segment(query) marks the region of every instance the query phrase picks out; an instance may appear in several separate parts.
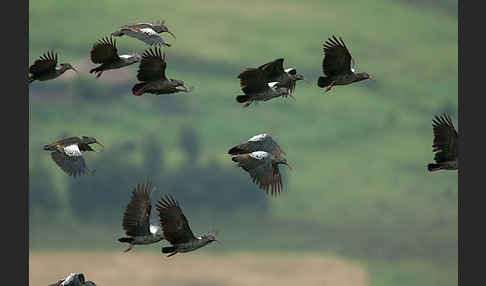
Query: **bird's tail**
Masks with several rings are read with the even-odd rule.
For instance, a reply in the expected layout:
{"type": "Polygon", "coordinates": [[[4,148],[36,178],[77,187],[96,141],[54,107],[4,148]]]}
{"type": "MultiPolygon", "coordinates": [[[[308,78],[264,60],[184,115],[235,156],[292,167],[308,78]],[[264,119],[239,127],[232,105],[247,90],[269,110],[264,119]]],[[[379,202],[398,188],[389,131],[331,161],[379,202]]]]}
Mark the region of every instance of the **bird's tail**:
{"type": "Polygon", "coordinates": [[[162,253],[171,253],[175,251],[176,250],[175,247],[171,246],[173,247],[163,247],[162,249],[162,253]]]}
{"type": "Polygon", "coordinates": [[[428,171],[433,172],[431,171],[436,171],[442,169],[442,166],[438,164],[436,164],[430,163],[432,164],[428,164],[427,169],[428,167],[428,171]]]}
{"type": "Polygon", "coordinates": [[[134,238],[130,237],[121,237],[123,238],[119,238],[118,241],[120,242],[129,243],[133,242],[134,238]]]}
{"type": "Polygon", "coordinates": [[[322,88],[326,87],[330,85],[332,81],[329,77],[322,76],[318,78],[318,80],[317,85],[322,88]]]}
{"type": "Polygon", "coordinates": [[[119,37],[124,35],[124,33],[120,30],[112,33],[111,32],[111,36],[119,37]]]}
{"type": "Polygon", "coordinates": [[[237,102],[242,103],[247,102],[249,100],[249,96],[247,95],[240,95],[236,97],[237,102]]]}
{"type": "Polygon", "coordinates": [[[133,86],[132,90],[132,94],[135,96],[139,96],[144,93],[143,92],[142,90],[145,84],[146,83],[140,82],[142,83],[138,83],[133,86]]]}

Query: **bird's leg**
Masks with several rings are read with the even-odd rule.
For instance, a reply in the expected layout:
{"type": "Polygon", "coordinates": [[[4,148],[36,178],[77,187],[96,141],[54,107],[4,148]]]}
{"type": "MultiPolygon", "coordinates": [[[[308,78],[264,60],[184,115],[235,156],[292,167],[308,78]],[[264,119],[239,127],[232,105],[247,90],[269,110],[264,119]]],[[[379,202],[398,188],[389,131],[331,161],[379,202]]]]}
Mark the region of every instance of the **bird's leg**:
{"type": "Polygon", "coordinates": [[[145,89],[143,86],[142,88],[141,88],[134,93],[134,96],[139,96],[143,94],[145,89]]]}
{"type": "Polygon", "coordinates": [[[330,85],[325,89],[325,93],[326,92],[330,91],[333,87],[335,83],[333,80],[330,85]]]}
{"type": "Polygon", "coordinates": [[[247,106],[251,105],[252,101],[249,101],[245,103],[243,107],[244,108],[249,107],[247,106]]]}
{"type": "Polygon", "coordinates": [[[178,253],[177,250],[176,252],[171,253],[166,257],[170,257],[178,253]]]}
{"type": "Polygon", "coordinates": [[[100,71],[96,73],[96,79],[97,79],[101,76],[102,72],[103,71],[100,71]]]}
{"type": "Polygon", "coordinates": [[[133,248],[133,245],[130,245],[127,249],[123,251],[125,253],[129,251],[133,248]]]}

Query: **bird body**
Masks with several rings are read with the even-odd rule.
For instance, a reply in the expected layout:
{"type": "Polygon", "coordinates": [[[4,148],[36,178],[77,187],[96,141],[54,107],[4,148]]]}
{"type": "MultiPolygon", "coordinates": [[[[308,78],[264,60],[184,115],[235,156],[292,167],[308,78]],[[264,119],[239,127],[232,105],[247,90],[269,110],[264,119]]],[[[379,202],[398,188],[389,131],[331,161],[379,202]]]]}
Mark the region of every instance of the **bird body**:
{"type": "Polygon", "coordinates": [[[90,54],[91,61],[96,64],[102,64],[97,67],[90,70],[90,73],[96,73],[96,78],[100,77],[103,71],[122,68],[130,65],[140,61],[140,55],[136,54],[130,55],[118,55],[118,49],[117,51],[116,41],[112,38],[107,37],[100,40],[94,44],[90,54]]]}
{"type": "Polygon", "coordinates": [[[317,85],[322,88],[326,87],[325,93],[331,90],[334,85],[345,85],[371,78],[368,73],[356,73],[356,64],[349,51],[341,38],[337,39],[335,36],[331,36],[324,44],[324,58],[322,64],[322,69],[324,76],[319,77],[318,80],[317,85]]]}
{"type": "Polygon", "coordinates": [[[162,248],[162,253],[169,253],[168,257],[169,257],[178,253],[183,253],[193,251],[211,243],[217,241],[215,233],[209,233],[197,237],[193,234],[188,222],[181,209],[178,202],[169,195],[167,195],[160,198],[156,206],[163,231],[165,239],[170,242],[171,246],[162,248]]]}
{"type": "Polygon", "coordinates": [[[286,87],[282,87],[278,85],[278,82],[267,82],[265,77],[265,73],[259,68],[248,68],[238,75],[242,89],[245,94],[237,96],[236,100],[240,103],[245,103],[243,107],[248,107],[252,102],[257,101],[267,101],[279,97],[287,97],[290,93],[290,89],[286,87]]]}
{"type": "Polygon", "coordinates": [[[163,32],[166,32],[170,34],[175,38],[175,36],[172,32],[168,30],[167,26],[164,25],[165,21],[159,21],[155,23],[142,23],[130,25],[126,25],[122,26],[119,30],[112,33],[111,35],[116,37],[120,37],[124,35],[141,40],[142,41],[151,46],[154,45],[163,45],[168,47],[172,46],[165,42],[159,34],[163,32]]]}
{"type": "Polygon", "coordinates": [[[151,200],[151,192],[152,186],[150,182],[143,184],[138,184],[136,188],[133,189],[131,198],[125,209],[122,222],[122,226],[126,233],[126,237],[119,238],[118,241],[129,244],[129,247],[123,252],[128,252],[136,245],[144,245],[156,243],[164,239],[164,235],[160,226],[150,224],[150,218],[152,205],[151,200]]]}
{"type": "Polygon", "coordinates": [[[58,282],[48,285],[51,286],[96,286],[95,282],[89,281],[85,281],[85,278],[83,273],[72,273],[69,275],[64,279],[58,281],[58,282]]]}
{"type": "Polygon", "coordinates": [[[264,77],[266,82],[277,82],[277,87],[284,87],[289,89],[289,95],[293,98],[293,93],[295,89],[296,83],[299,80],[306,80],[303,74],[298,74],[295,68],[284,69],[283,66],[284,58],[280,58],[273,61],[267,63],[258,67],[264,73],[264,77]]]}
{"type": "Polygon", "coordinates": [[[252,153],[258,151],[264,151],[279,157],[282,153],[286,154],[280,147],[276,141],[268,134],[259,134],[252,137],[245,142],[234,147],[229,150],[228,154],[232,155],[252,153]]]}
{"type": "Polygon", "coordinates": [[[458,133],[455,128],[450,117],[446,113],[441,116],[435,116],[433,123],[433,131],[434,135],[433,146],[433,152],[435,152],[434,159],[435,163],[430,163],[427,167],[429,171],[446,170],[457,170],[459,165],[458,154],[458,133]]]}
{"type": "Polygon", "coordinates": [[[273,195],[279,194],[282,190],[282,180],[278,165],[280,164],[284,164],[290,167],[286,159],[272,154],[265,151],[256,151],[249,153],[232,155],[232,161],[237,162],[236,166],[241,168],[248,172],[253,181],[259,186],[259,188],[267,193],[269,192],[273,195]]]}
{"type": "Polygon", "coordinates": [[[45,81],[54,79],[58,77],[68,70],[71,69],[77,71],[68,63],[62,63],[58,65],[58,58],[57,54],[51,51],[47,51],[49,52],[45,53],[38,59],[29,67],[29,84],[36,80],[41,81],[45,81]]]}
{"type": "Polygon", "coordinates": [[[51,158],[62,170],[70,176],[76,177],[77,176],[86,175],[89,170],[85,162],[82,152],[89,151],[99,152],[91,148],[90,144],[97,144],[104,147],[96,138],[92,137],[83,136],[81,137],[73,137],[65,138],[44,146],[43,149],[47,151],[51,151],[51,158]]]}
{"type": "Polygon", "coordinates": [[[145,51],[140,62],[139,69],[137,73],[137,79],[141,82],[134,85],[132,89],[133,96],[139,96],[145,93],[156,94],[168,94],[182,92],[190,92],[193,88],[188,88],[183,81],[174,79],[168,79],[165,74],[166,66],[166,58],[165,53],[161,53],[160,47],[156,47],[156,48],[145,51]]]}

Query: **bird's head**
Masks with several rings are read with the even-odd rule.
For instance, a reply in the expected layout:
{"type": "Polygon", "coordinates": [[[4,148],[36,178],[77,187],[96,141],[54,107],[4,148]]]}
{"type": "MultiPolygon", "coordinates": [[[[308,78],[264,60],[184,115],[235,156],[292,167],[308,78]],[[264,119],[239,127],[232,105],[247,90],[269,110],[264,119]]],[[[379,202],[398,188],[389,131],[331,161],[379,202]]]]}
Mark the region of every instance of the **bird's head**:
{"type": "Polygon", "coordinates": [[[362,81],[362,80],[371,79],[371,77],[368,73],[364,72],[359,72],[361,73],[356,73],[356,78],[355,82],[362,81]]]}
{"type": "Polygon", "coordinates": [[[82,144],[96,144],[100,145],[103,149],[102,149],[99,151],[94,151],[97,152],[102,152],[104,150],[104,145],[97,140],[96,138],[87,136],[82,136],[80,142],[82,144]]]}
{"type": "Polygon", "coordinates": [[[71,64],[67,63],[61,63],[60,65],[62,69],[67,70],[71,69],[72,70],[76,72],[76,73],[78,72],[71,64]]]}
{"type": "Polygon", "coordinates": [[[187,87],[184,82],[185,81],[174,79],[170,79],[175,85],[175,87],[179,87],[180,86],[185,88],[185,91],[189,92],[190,90],[191,92],[192,88],[187,87]]]}
{"type": "Polygon", "coordinates": [[[217,240],[216,236],[217,232],[215,231],[213,231],[206,234],[201,237],[206,243],[207,244],[209,244],[213,242],[221,243],[217,240]]]}
{"type": "Polygon", "coordinates": [[[173,37],[176,38],[176,36],[170,31],[169,30],[163,23],[162,23],[158,25],[154,25],[153,28],[157,33],[167,32],[168,33],[173,37]]]}
{"type": "Polygon", "coordinates": [[[305,77],[303,74],[298,74],[295,68],[289,68],[284,71],[295,81],[299,80],[303,80],[308,83],[311,84],[305,77]]]}

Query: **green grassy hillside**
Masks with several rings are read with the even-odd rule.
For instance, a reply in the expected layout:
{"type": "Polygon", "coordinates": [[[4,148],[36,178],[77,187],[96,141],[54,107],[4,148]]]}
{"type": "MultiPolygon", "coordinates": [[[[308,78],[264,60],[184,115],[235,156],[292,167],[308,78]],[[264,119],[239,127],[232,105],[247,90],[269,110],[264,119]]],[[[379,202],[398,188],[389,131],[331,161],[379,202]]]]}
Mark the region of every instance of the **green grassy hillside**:
{"type": "MultiPolygon", "coordinates": [[[[258,133],[270,133],[278,140],[295,170],[283,170],[287,188],[275,199],[266,196],[250,183],[245,187],[256,200],[265,202],[265,208],[250,216],[247,208],[208,215],[202,205],[198,212],[185,208],[186,216],[217,223],[236,248],[277,250],[293,248],[296,243],[305,250],[335,251],[341,254],[383,260],[400,259],[442,262],[457,259],[457,172],[427,173],[426,166],[432,159],[432,119],[435,114],[449,112],[457,126],[458,46],[457,18],[397,1],[247,1],[148,1],[122,3],[113,0],[72,2],[68,1],[30,0],[29,61],[33,61],[50,47],[59,53],[60,62],[72,62],[81,72],[76,76],[69,71],[56,81],[30,84],[29,162],[31,178],[31,198],[37,191],[43,199],[49,194],[57,204],[31,202],[31,248],[47,247],[49,223],[95,225],[100,221],[85,218],[73,210],[73,189],[80,193],[86,185],[94,199],[113,192],[113,217],[120,217],[130,189],[140,180],[150,177],[159,180],[159,185],[187,170],[187,153],[180,145],[180,130],[189,127],[197,133],[200,150],[197,165],[202,169],[200,177],[210,177],[214,166],[246,182],[248,175],[233,167],[226,153],[229,148],[258,133]],[[168,62],[167,74],[196,87],[192,93],[169,96],[131,96],[131,86],[136,83],[136,65],[117,71],[107,71],[98,81],[87,72],[92,66],[88,61],[90,48],[96,40],[109,34],[123,24],[155,20],[164,19],[177,38],[163,37],[174,46],[165,49],[168,62]],[[295,67],[313,82],[312,86],[299,81],[295,94],[297,101],[277,99],[244,109],[234,100],[241,92],[236,75],[247,67],[257,66],[279,57],[285,57],[285,67],[295,67]],[[87,135],[96,137],[107,146],[107,152],[130,142],[122,153],[87,154],[88,165],[100,169],[93,178],[85,178],[75,181],[65,176],[42,150],[42,146],[65,135],[87,135]],[[341,35],[356,60],[359,70],[369,72],[375,80],[361,82],[345,87],[336,87],[327,95],[314,85],[321,72],[322,44],[332,34],[341,35]],[[125,188],[109,190],[110,181],[102,188],[97,184],[107,178],[101,170],[111,167],[115,170],[110,180],[116,181],[116,169],[125,166],[143,174],[129,181],[125,188]],[[152,136],[163,151],[163,175],[148,175],[145,141],[152,136]],[[262,241],[250,242],[237,238],[245,235],[253,237],[271,229],[262,241]],[[47,177],[51,185],[43,186],[47,177]],[[41,184],[47,191],[41,194],[41,184]]],[[[214,201],[224,195],[231,199],[232,186],[214,183],[212,188],[197,190],[214,201]]],[[[119,52],[143,51],[147,46],[133,38],[118,38],[119,52]]],[[[433,268],[436,273],[454,271],[455,264],[433,268]]],[[[161,186],[159,192],[185,192],[183,188],[165,189],[161,186]]],[[[109,229],[119,229],[119,221],[109,221],[109,229]]],[[[381,280],[398,285],[399,281],[383,276],[381,280]]],[[[403,285],[425,285],[404,279],[403,285]]],[[[381,268],[381,261],[373,264],[372,269],[381,268]]],[[[108,216],[106,209],[93,209],[108,216]]],[[[119,173],[120,180],[129,173],[119,173]]]]}

